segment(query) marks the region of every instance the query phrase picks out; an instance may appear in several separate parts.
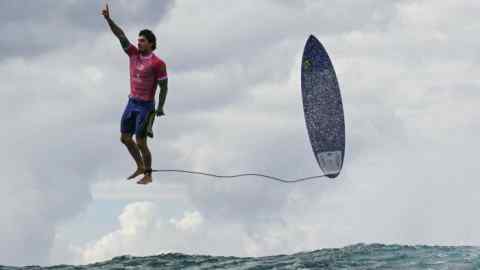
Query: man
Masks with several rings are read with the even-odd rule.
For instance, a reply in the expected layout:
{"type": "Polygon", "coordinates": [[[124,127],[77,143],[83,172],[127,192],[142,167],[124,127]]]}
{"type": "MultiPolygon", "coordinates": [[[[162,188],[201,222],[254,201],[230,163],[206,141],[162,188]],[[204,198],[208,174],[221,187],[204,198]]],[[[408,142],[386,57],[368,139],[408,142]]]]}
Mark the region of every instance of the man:
{"type": "Polygon", "coordinates": [[[165,63],[152,52],[156,47],[156,37],[151,31],[147,29],[140,31],[138,39],[138,48],[131,44],[125,35],[122,29],[117,26],[110,17],[108,3],[102,13],[113,33],[119,40],[123,49],[129,57],[130,67],[130,90],[129,99],[123,114],[121,121],[121,142],[125,145],[136,163],[137,167],[136,171],[126,179],[132,179],[143,174],[143,178],[136,183],[141,184],[147,184],[152,182],[152,170],[151,166],[152,160],[151,154],[147,145],[147,136],[153,137],[152,126],[155,115],[158,117],[165,115],[163,109],[167,93],[167,89],[168,81],[165,63]],[[160,86],[159,103],[155,111],[155,95],[157,84],[160,86]],[[132,139],[134,133],[135,135],[135,141],[132,139]]]}

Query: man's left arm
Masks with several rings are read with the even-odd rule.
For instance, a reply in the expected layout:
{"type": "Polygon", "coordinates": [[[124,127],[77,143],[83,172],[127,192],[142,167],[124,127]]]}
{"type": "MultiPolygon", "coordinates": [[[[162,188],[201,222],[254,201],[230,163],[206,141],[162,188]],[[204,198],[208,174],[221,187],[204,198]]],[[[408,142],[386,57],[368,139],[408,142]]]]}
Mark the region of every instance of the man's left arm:
{"type": "Polygon", "coordinates": [[[160,80],[159,79],[158,84],[160,88],[159,99],[157,110],[157,116],[160,116],[165,115],[163,108],[165,103],[168,90],[168,78],[164,78],[160,80]]]}

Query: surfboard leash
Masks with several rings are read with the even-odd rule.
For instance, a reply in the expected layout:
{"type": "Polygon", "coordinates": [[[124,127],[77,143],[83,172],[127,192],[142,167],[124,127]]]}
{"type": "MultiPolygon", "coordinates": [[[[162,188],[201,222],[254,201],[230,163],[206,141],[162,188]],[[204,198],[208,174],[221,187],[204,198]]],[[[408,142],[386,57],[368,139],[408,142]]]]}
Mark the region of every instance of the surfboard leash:
{"type": "Polygon", "coordinates": [[[325,177],[327,175],[323,175],[311,176],[302,178],[294,179],[285,179],[273,176],[263,174],[255,173],[247,173],[232,175],[220,175],[211,173],[196,171],[187,170],[173,169],[152,169],[152,172],[157,172],[168,173],[172,172],[177,173],[182,173],[200,175],[212,177],[217,178],[234,178],[252,176],[259,177],[276,181],[284,183],[294,183],[306,181],[319,178],[325,177]]]}

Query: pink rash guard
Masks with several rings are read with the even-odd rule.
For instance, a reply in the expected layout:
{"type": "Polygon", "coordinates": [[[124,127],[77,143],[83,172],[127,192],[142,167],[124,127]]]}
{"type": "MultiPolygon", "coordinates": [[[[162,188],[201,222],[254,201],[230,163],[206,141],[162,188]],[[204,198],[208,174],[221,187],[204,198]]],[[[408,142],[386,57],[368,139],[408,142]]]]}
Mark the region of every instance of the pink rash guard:
{"type": "Polygon", "coordinates": [[[163,80],[167,78],[166,66],[165,62],[152,53],[146,56],[141,55],[136,47],[130,44],[126,50],[125,50],[129,57],[130,65],[130,86],[131,88],[129,97],[145,101],[150,101],[154,100],[158,81],[163,80]]]}

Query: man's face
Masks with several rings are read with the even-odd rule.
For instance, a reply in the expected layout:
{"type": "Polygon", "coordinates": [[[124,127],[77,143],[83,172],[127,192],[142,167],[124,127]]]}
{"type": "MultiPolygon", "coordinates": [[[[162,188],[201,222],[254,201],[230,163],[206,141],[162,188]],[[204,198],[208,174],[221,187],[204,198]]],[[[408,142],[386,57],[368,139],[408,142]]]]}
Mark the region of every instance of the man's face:
{"type": "Polygon", "coordinates": [[[141,52],[148,52],[152,51],[152,46],[153,44],[148,41],[144,36],[139,36],[137,42],[138,40],[138,50],[141,52]]]}

